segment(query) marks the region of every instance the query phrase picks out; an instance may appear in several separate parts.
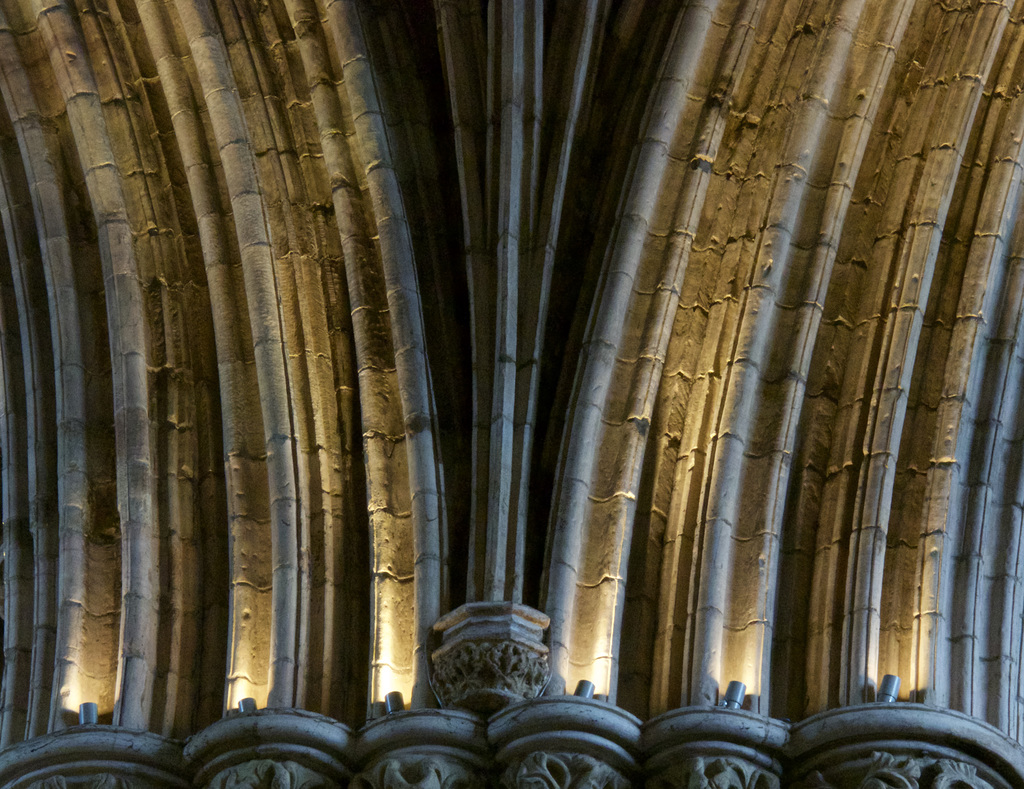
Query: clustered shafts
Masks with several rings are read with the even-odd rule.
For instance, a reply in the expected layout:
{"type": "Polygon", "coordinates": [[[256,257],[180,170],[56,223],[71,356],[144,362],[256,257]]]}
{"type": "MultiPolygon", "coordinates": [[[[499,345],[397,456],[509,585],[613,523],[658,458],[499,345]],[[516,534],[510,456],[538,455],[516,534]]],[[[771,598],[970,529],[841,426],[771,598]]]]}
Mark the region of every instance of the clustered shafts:
{"type": "Polygon", "coordinates": [[[623,2],[287,0],[126,0],[117,4],[0,0],[0,502],[3,516],[4,638],[0,746],[72,725],[79,702],[96,701],[102,721],[181,739],[210,725],[245,697],[277,709],[306,709],[359,726],[396,690],[413,709],[434,706],[430,661],[439,620],[478,602],[482,630],[458,648],[475,662],[488,642],[538,684],[543,671],[501,640],[501,606],[525,604],[525,619],[551,622],[520,651],[548,660],[545,693],[557,696],[582,681],[642,718],[716,702],[731,679],[747,684],[746,711],[794,719],[874,700],[878,676],[900,674],[904,698],[965,712],[1019,739],[1023,646],[1021,409],[1024,233],[1019,232],[1024,129],[1019,11],[997,2],[623,2]]]}

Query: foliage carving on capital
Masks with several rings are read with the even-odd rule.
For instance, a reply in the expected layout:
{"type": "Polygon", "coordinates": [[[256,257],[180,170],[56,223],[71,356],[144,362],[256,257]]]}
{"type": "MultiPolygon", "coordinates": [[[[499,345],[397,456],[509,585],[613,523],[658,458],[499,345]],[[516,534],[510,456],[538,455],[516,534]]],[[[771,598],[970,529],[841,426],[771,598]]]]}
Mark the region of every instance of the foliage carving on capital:
{"type": "Polygon", "coordinates": [[[972,765],[948,759],[941,759],[936,762],[937,772],[930,789],[992,789],[991,784],[978,776],[976,768],[972,765]]]}
{"type": "Polygon", "coordinates": [[[510,765],[505,771],[501,779],[501,789],[629,789],[631,783],[617,771],[599,760],[580,754],[538,752],[530,754],[520,762],[510,765]]]}
{"type": "Polygon", "coordinates": [[[683,759],[659,773],[647,782],[648,789],[779,789],[780,780],[777,775],[759,768],[745,760],[731,757],[694,757],[687,759],[683,759]]]}
{"type": "Polygon", "coordinates": [[[48,778],[36,781],[29,785],[28,789],[141,789],[147,785],[106,773],[92,776],[83,776],[71,778],[63,776],[52,776],[48,778]]]}
{"type": "Polygon", "coordinates": [[[222,771],[210,783],[208,789],[326,789],[332,785],[321,775],[297,763],[290,761],[278,762],[266,759],[250,761],[222,771]]]}
{"type": "Polygon", "coordinates": [[[487,785],[483,779],[457,761],[432,757],[411,757],[399,758],[395,757],[384,760],[373,767],[354,777],[350,785],[350,789],[475,789],[487,785]]]}
{"type": "Polygon", "coordinates": [[[549,678],[549,666],[546,652],[529,645],[510,640],[504,641],[467,640],[435,653],[433,659],[433,685],[438,696],[444,706],[459,706],[461,701],[472,697],[482,691],[490,691],[514,699],[532,699],[540,695],[549,678]]]}
{"type": "Polygon", "coordinates": [[[859,779],[834,778],[830,781],[819,772],[811,773],[801,784],[806,789],[906,789],[993,789],[992,785],[977,775],[977,769],[972,765],[952,759],[934,759],[875,752],[872,756],[870,767],[859,779]]]}
{"type": "Polygon", "coordinates": [[[908,757],[895,756],[891,753],[872,753],[872,765],[867,774],[860,785],[860,789],[918,789],[921,775],[921,765],[920,760],[908,757]]]}

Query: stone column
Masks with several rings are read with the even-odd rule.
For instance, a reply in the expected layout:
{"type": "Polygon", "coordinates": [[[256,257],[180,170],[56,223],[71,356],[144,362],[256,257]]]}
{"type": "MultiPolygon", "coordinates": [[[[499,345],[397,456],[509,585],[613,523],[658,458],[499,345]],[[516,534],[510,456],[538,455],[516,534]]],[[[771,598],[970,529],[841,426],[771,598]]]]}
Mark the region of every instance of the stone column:
{"type": "Polygon", "coordinates": [[[350,765],[354,763],[353,745],[349,731],[343,724],[321,715],[295,709],[277,709],[244,714],[235,713],[205,729],[188,742],[183,754],[195,776],[195,785],[212,789],[258,789],[269,785],[279,789],[333,789],[346,785],[352,771],[350,765]]]}
{"type": "Polygon", "coordinates": [[[7,749],[0,754],[0,784],[7,789],[187,789],[191,786],[180,743],[146,732],[130,731],[107,725],[88,725],[75,727],[29,740],[7,749]]]}
{"type": "Polygon", "coordinates": [[[1005,789],[1020,786],[1024,772],[1024,749],[991,726],[962,713],[914,703],[862,705],[824,712],[807,719],[793,727],[789,749],[792,761],[790,780],[794,786],[824,789],[1005,789]]]}

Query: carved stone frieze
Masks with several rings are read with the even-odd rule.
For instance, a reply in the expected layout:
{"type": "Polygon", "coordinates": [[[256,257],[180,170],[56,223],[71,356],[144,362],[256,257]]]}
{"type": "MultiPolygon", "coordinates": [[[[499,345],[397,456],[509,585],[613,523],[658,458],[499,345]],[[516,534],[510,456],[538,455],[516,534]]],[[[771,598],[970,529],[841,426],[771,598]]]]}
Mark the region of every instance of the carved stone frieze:
{"type": "Polygon", "coordinates": [[[224,770],[217,774],[210,783],[208,789],[328,789],[335,785],[308,768],[292,761],[277,761],[262,759],[246,762],[224,770]]]}
{"type": "Polygon", "coordinates": [[[778,789],[780,785],[779,777],[758,767],[743,759],[728,757],[694,757],[684,759],[661,771],[646,782],[648,789],[778,789]]]}
{"type": "Polygon", "coordinates": [[[411,755],[385,759],[352,779],[349,789],[477,789],[486,786],[486,781],[458,761],[436,757],[419,757],[411,755]]]}
{"type": "Polygon", "coordinates": [[[617,771],[595,758],[581,754],[537,752],[528,755],[519,762],[511,765],[504,771],[500,782],[503,789],[628,789],[631,783],[617,771]]]}

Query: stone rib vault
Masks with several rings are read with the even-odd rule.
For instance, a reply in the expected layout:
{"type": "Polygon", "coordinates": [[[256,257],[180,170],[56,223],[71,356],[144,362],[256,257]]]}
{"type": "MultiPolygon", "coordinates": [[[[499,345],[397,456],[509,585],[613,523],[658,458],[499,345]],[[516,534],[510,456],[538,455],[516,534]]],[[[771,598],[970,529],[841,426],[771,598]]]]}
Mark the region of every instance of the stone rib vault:
{"type": "Polygon", "coordinates": [[[18,789],[196,786],[462,789],[495,781],[507,787],[774,789],[779,786],[944,789],[1024,787],[1024,2],[935,0],[0,0],[0,498],[3,526],[3,661],[0,720],[0,784],[18,789]],[[732,679],[747,685],[742,711],[716,708],[732,679]],[[897,704],[875,703],[883,674],[903,678],[897,704]],[[80,703],[97,702],[100,724],[77,726],[80,703]],[[385,715],[385,696],[397,690],[409,709],[385,715]],[[585,679],[597,698],[569,695],[585,679]],[[235,712],[250,697],[260,712],[235,712]]]}

